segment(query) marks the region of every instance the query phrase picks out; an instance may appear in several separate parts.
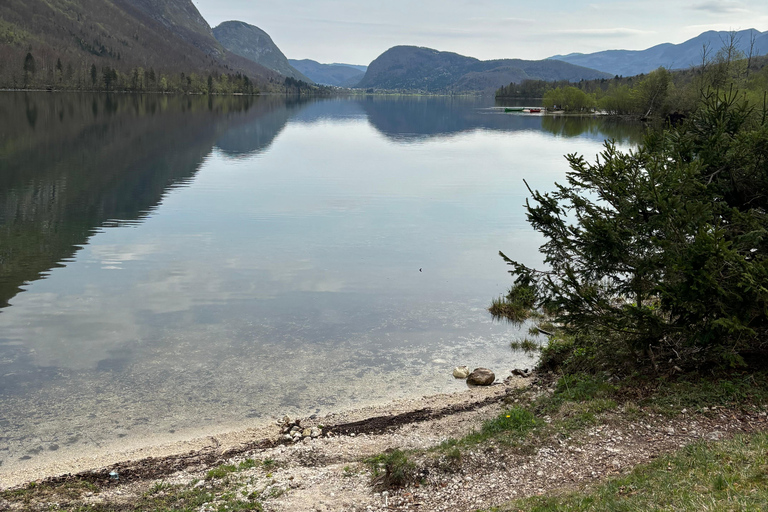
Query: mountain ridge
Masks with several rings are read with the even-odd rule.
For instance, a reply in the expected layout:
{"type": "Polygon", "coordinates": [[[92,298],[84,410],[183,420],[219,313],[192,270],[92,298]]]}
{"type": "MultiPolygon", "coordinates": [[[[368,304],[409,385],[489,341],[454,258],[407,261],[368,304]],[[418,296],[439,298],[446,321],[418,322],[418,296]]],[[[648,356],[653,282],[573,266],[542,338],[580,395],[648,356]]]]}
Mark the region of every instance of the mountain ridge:
{"type": "MultiPolygon", "coordinates": [[[[643,50],[606,50],[587,54],[581,53],[574,53],[549,57],[550,60],[557,60],[600,70],[616,76],[633,76],[649,72],[662,67],[669,69],[682,69],[702,64],[702,49],[707,48],[711,59],[717,52],[731,37],[731,32],[723,31],[705,31],[697,36],[678,44],[662,43],[643,50]]],[[[751,28],[733,33],[737,48],[745,54],[749,52],[750,36],[755,36],[753,55],[768,53],[768,31],[761,32],[751,28]]]]}
{"type": "Polygon", "coordinates": [[[485,61],[451,52],[444,52],[430,48],[413,46],[395,46],[384,52],[370,64],[365,75],[357,87],[366,88],[421,90],[429,92],[480,92],[494,90],[500,85],[530,79],[537,79],[550,81],[607,78],[611,76],[606,73],[554,60],[531,61],[520,59],[502,59],[485,61]]]}
{"type": "Polygon", "coordinates": [[[290,64],[317,83],[327,85],[342,87],[354,87],[362,78],[365,72],[358,68],[363,68],[367,69],[367,66],[360,66],[345,64],[323,64],[310,59],[289,59],[290,64]]]}
{"type": "Polygon", "coordinates": [[[233,53],[277,72],[285,76],[308,82],[313,81],[291,65],[286,57],[267,33],[258,27],[241,21],[226,21],[213,28],[212,32],[216,40],[225,48],[233,53]]]}

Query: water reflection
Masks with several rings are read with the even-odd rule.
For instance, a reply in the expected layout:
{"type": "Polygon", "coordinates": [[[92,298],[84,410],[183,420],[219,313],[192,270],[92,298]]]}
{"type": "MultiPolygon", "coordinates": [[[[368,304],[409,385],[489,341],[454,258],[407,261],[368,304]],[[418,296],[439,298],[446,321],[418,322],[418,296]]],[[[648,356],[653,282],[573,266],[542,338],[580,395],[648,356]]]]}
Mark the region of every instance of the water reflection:
{"type": "Polygon", "coordinates": [[[555,135],[570,138],[587,136],[597,140],[611,139],[622,143],[634,145],[638,144],[642,138],[644,131],[644,125],[638,122],[633,122],[606,116],[577,116],[552,115],[541,117],[541,128],[546,131],[555,135]]]}
{"type": "Polygon", "coordinates": [[[563,176],[565,152],[594,152],[607,125],[580,124],[581,135],[567,140],[541,116],[508,115],[481,100],[450,98],[364,98],[298,101],[281,98],[223,98],[9,94],[0,96],[0,302],[6,307],[0,317],[0,421],[8,451],[0,453],[0,474],[27,460],[40,461],[54,444],[76,451],[132,439],[137,442],[166,431],[181,432],[282,413],[306,414],[343,405],[456,389],[449,371],[455,363],[503,368],[516,364],[508,343],[517,332],[492,322],[484,308],[490,298],[508,288],[507,269],[496,253],[514,247],[523,262],[540,258],[521,206],[527,194],[521,178],[540,189],[563,176]]]}
{"type": "MultiPolygon", "coordinates": [[[[257,151],[270,143],[286,123],[288,110],[282,101],[247,98],[200,98],[169,96],[5,94],[0,97],[0,149],[0,307],[6,307],[24,284],[45,276],[47,271],[70,259],[100,226],[119,226],[143,218],[154,209],[168,190],[192,179],[203,160],[226,131],[238,126],[247,146],[243,151],[257,151]],[[258,134],[248,130],[256,124],[258,134]]],[[[225,137],[220,143],[227,149],[231,141],[225,137]]],[[[232,153],[241,152],[236,143],[232,153]]]]}
{"type": "Polygon", "coordinates": [[[562,136],[571,137],[588,136],[602,139],[613,139],[624,144],[637,144],[643,131],[642,124],[599,116],[547,116],[516,112],[508,113],[501,107],[491,107],[485,100],[464,97],[431,98],[406,96],[392,99],[369,97],[359,101],[372,125],[391,140],[405,143],[420,142],[434,138],[443,138],[463,133],[479,130],[504,132],[545,131],[562,136]]]}

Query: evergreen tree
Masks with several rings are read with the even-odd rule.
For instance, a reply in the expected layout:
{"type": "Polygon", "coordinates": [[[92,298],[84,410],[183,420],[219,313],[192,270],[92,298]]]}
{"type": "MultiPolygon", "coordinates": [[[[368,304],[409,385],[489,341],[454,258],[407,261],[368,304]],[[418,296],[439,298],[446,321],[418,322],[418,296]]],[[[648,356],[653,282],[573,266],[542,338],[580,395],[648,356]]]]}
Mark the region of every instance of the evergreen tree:
{"type": "Polygon", "coordinates": [[[24,60],[23,68],[24,74],[24,87],[27,87],[30,77],[34,77],[36,70],[36,62],[30,51],[28,52],[24,60]]]}
{"type": "Polygon", "coordinates": [[[532,192],[532,201],[526,203],[529,223],[547,240],[541,249],[549,269],[539,271],[501,254],[517,279],[505,302],[495,304],[495,313],[520,322],[529,310],[538,308],[552,314],[565,331],[576,335],[587,332],[609,344],[611,339],[621,341],[604,352],[632,354],[656,365],[660,355],[677,363],[695,365],[714,360],[734,365],[743,364],[745,355],[768,354],[768,143],[767,112],[755,112],[734,93],[712,95],[682,127],[649,133],[636,151],[621,152],[610,141],[594,164],[575,154],[566,156],[571,169],[565,185],[557,184],[554,193],[532,192]]]}

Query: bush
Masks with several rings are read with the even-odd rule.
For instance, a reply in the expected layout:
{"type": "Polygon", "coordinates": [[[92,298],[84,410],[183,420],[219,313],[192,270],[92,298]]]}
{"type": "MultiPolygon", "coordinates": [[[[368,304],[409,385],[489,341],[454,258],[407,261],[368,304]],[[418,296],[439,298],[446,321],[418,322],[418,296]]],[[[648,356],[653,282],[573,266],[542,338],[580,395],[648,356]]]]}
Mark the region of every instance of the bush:
{"type": "MultiPolygon", "coordinates": [[[[715,93],[706,96],[700,109],[680,127],[649,133],[636,151],[620,152],[611,141],[593,165],[574,154],[566,156],[571,168],[565,185],[557,184],[554,193],[532,192],[532,200],[526,203],[529,223],[547,239],[541,249],[549,269],[541,272],[502,255],[516,279],[508,298],[516,310],[527,304],[548,312],[589,356],[611,356],[596,349],[601,339],[620,343],[624,352],[659,369],[659,361],[673,359],[675,364],[699,365],[711,361],[734,366],[743,364],[745,352],[764,358],[768,336],[768,128],[766,113],[755,110],[735,92],[715,93]]],[[[544,358],[559,354],[558,344],[545,350],[544,358]]]]}

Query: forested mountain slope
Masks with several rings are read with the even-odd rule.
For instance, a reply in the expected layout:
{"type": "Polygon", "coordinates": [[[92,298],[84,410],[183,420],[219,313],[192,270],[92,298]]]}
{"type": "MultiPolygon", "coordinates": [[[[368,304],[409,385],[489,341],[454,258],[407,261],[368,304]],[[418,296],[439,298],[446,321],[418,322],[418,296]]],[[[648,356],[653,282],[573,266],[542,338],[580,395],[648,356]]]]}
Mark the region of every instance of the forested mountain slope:
{"type": "Polygon", "coordinates": [[[511,59],[484,61],[450,52],[443,52],[428,48],[409,46],[397,46],[388,50],[371,63],[358,88],[369,88],[420,90],[427,92],[457,92],[494,90],[503,84],[522,81],[528,79],[577,81],[583,79],[591,79],[609,77],[606,73],[570,64],[552,60],[534,61],[511,59]]]}
{"type": "Polygon", "coordinates": [[[105,69],[112,69],[127,75],[140,68],[142,72],[151,70],[159,75],[187,74],[214,75],[243,73],[264,88],[283,81],[278,73],[229,52],[216,41],[210,27],[190,0],[115,0],[111,2],[100,0],[3,0],[0,4],[0,87],[53,86],[94,85],[91,68],[95,66],[99,82],[105,69]]]}

